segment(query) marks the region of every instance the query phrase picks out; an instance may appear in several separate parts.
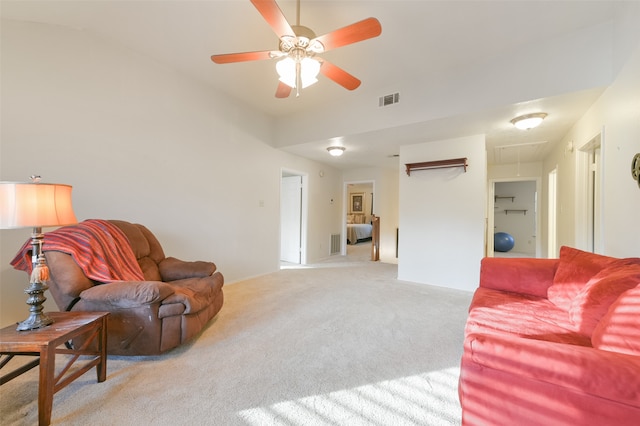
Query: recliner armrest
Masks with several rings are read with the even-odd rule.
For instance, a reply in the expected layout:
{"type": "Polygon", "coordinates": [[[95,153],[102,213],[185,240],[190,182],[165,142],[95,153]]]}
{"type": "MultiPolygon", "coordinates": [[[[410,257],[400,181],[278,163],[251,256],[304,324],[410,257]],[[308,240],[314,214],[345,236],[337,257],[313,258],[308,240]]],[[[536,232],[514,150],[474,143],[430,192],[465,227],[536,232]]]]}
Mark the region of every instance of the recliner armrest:
{"type": "Polygon", "coordinates": [[[174,288],[174,293],[162,302],[164,306],[171,304],[182,304],[185,308],[184,313],[188,314],[199,312],[206,308],[217,295],[221,293],[224,279],[220,272],[216,272],[212,276],[188,278],[181,280],[173,281],[169,283],[174,288]]]}
{"type": "Polygon", "coordinates": [[[175,292],[171,285],[157,281],[118,281],[99,285],[83,291],[80,295],[80,299],[84,302],[89,303],[94,307],[101,306],[105,309],[122,308],[133,308],[156,303],[158,304],[175,292]]]}
{"type": "Polygon", "coordinates": [[[166,282],[179,280],[188,278],[203,277],[211,276],[216,271],[217,267],[213,262],[197,261],[185,261],[172,257],[167,257],[158,264],[159,269],[162,280],[166,282]]]}

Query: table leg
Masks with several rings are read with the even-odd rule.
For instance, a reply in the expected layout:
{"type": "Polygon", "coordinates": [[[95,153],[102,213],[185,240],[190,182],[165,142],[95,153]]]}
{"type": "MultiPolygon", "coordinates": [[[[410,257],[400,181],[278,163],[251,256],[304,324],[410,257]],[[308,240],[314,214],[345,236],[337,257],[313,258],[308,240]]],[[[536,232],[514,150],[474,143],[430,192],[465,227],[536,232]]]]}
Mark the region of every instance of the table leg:
{"type": "Polygon", "coordinates": [[[54,391],[55,357],[55,347],[52,345],[47,345],[40,353],[40,369],[38,395],[38,404],[39,426],[49,426],[51,419],[52,407],[54,391]]]}
{"type": "Polygon", "coordinates": [[[103,382],[106,380],[107,364],[107,356],[106,352],[107,348],[107,318],[106,316],[101,319],[101,327],[100,332],[98,338],[98,347],[100,354],[100,363],[96,366],[97,376],[97,382],[103,382]]]}

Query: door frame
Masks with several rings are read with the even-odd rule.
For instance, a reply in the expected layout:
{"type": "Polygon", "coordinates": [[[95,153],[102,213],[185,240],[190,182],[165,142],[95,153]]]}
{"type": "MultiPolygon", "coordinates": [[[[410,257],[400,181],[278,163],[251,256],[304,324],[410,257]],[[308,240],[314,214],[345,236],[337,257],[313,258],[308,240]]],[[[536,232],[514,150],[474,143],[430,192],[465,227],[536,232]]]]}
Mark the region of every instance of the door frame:
{"type": "Polygon", "coordinates": [[[604,186],[605,142],[605,127],[602,126],[601,131],[576,150],[576,195],[575,243],[576,247],[586,251],[592,251],[596,253],[603,253],[604,249],[604,199],[605,195],[602,190],[604,186]],[[593,200],[590,193],[594,188],[589,182],[592,171],[590,161],[590,156],[597,147],[601,151],[596,166],[598,170],[596,176],[598,180],[597,184],[600,190],[597,199],[593,200]],[[594,207],[597,211],[595,217],[592,216],[594,207]]]}
{"type": "Polygon", "coordinates": [[[282,241],[282,213],[280,210],[282,194],[282,178],[290,176],[300,176],[302,185],[301,192],[301,208],[300,233],[301,237],[300,242],[300,265],[307,265],[307,256],[308,212],[308,173],[288,168],[281,168],[279,178],[279,224],[278,253],[281,253],[282,241]]]}
{"type": "Polygon", "coordinates": [[[556,258],[559,256],[557,240],[558,202],[558,164],[548,173],[547,208],[547,258],[556,258]]]}
{"type": "Polygon", "coordinates": [[[506,178],[495,178],[489,179],[487,217],[486,243],[487,257],[494,257],[495,252],[494,247],[495,219],[495,183],[512,182],[535,181],[536,191],[536,200],[535,205],[536,213],[535,223],[536,229],[535,244],[536,258],[540,258],[542,253],[541,247],[542,241],[541,234],[541,193],[542,183],[540,177],[508,177],[506,178]]]}

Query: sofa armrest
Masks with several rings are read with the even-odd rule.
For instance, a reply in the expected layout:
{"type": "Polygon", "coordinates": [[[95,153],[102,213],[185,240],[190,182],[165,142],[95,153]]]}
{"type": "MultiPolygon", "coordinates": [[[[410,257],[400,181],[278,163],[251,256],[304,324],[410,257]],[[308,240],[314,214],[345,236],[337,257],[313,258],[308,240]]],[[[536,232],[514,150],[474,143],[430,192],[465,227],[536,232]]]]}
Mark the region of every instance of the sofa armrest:
{"type": "Polygon", "coordinates": [[[160,304],[163,300],[172,295],[174,291],[172,287],[165,283],[157,281],[118,281],[109,283],[98,285],[84,291],[80,294],[80,298],[85,304],[89,304],[93,307],[101,307],[107,310],[122,308],[135,308],[141,306],[153,304],[160,304]]]}
{"type": "Polygon", "coordinates": [[[159,269],[162,280],[166,282],[179,280],[188,278],[203,277],[211,276],[216,270],[216,266],[213,262],[195,261],[185,261],[172,257],[168,257],[159,262],[159,269]]]}
{"type": "Polygon", "coordinates": [[[517,258],[488,258],[482,258],[480,274],[480,287],[492,289],[519,293],[542,297],[547,297],[547,290],[553,283],[553,279],[559,263],[559,259],[517,258]]]}
{"type": "Polygon", "coordinates": [[[615,401],[640,406],[640,357],[586,347],[503,335],[483,334],[469,334],[465,343],[465,357],[480,366],[509,373],[519,378],[523,377],[551,384],[615,401]]]}

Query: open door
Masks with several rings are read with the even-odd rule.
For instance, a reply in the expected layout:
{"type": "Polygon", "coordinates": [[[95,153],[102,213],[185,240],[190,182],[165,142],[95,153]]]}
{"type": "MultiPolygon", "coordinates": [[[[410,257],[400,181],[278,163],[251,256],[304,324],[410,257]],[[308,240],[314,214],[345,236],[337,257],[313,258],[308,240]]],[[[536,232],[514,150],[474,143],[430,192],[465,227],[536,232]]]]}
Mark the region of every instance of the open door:
{"type": "Polygon", "coordinates": [[[280,200],[281,248],[280,260],[288,263],[300,264],[302,260],[302,176],[297,175],[291,176],[285,176],[283,175],[281,179],[281,196],[280,200]]]}

